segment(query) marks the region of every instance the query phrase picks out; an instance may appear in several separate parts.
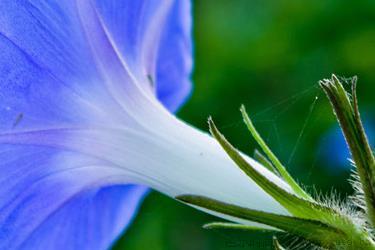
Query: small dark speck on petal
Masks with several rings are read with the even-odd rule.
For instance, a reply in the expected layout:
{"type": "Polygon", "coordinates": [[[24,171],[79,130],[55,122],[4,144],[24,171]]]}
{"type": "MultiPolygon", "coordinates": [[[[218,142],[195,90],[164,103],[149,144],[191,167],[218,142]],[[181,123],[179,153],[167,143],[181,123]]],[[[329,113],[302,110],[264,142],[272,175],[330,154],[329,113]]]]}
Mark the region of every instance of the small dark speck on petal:
{"type": "Polygon", "coordinates": [[[24,114],[23,116],[23,113],[19,113],[16,119],[13,124],[12,128],[14,128],[20,123],[23,118],[24,114]]]}
{"type": "Polygon", "coordinates": [[[151,87],[154,88],[154,82],[153,77],[149,74],[147,74],[147,78],[151,87]]]}

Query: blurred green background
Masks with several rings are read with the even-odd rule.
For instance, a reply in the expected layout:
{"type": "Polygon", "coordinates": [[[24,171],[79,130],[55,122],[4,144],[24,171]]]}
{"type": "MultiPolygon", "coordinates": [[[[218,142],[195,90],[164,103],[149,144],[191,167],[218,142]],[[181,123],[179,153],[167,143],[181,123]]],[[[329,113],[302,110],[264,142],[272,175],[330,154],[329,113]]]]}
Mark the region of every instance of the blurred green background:
{"type": "MultiPolygon", "coordinates": [[[[193,77],[194,89],[191,98],[177,115],[200,129],[207,130],[207,116],[212,115],[221,130],[233,144],[248,154],[252,154],[255,145],[241,121],[239,106],[245,104],[257,127],[293,174],[311,190],[314,188],[320,192],[329,194],[334,186],[343,195],[353,192],[345,180],[350,174],[349,162],[339,159],[346,156],[344,147],[336,139],[340,139],[336,123],[328,102],[317,85],[318,80],[329,77],[331,73],[346,76],[359,75],[358,92],[362,112],[370,132],[374,131],[375,79],[375,1],[313,0],[298,1],[254,0],[203,0],[194,2],[195,69],[193,77]]],[[[217,219],[188,207],[153,191],[146,199],[135,222],[113,249],[142,250],[178,250],[271,249],[271,235],[201,230],[201,225],[217,219]]]]}

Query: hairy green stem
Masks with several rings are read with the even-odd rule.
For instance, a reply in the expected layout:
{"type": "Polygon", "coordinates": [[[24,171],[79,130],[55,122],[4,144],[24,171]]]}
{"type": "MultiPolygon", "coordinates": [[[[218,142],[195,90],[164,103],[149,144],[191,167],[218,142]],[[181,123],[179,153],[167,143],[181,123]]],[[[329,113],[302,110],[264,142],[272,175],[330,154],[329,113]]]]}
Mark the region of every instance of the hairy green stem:
{"type": "Polygon", "coordinates": [[[340,81],[334,74],[331,79],[320,81],[320,85],[327,95],[330,101],[341,127],[359,175],[361,184],[363,189],[366,206],[366,212],[369,223],[373,226],[375,226],[375,159],[367,138],[360,118],[360,114],[358,108],[358,103],[356,93],[356,83],[357,79],[353,77],[352,84],[352,101],[340,81]]]}

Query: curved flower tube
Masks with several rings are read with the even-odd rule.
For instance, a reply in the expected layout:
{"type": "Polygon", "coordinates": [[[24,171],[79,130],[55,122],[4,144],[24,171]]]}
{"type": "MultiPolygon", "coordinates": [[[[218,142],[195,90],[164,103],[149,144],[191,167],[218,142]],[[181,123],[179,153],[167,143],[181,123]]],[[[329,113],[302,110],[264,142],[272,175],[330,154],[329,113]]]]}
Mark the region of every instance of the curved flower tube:
{"type": "MultiPolygon", "coordinates": [[[[0,186],[0,249],[107,249],[131,221],[140,202],[147,191],[147,186],[173,197],[187,193],[202,195],[235,204],[269,212],[287,213],[284,209],[236,167],[217,143],[211,137],[179,120],[172,114],[184,101],[190,91],[189,75],[191,71],[190,2],[186,0],[135,1],[103,0],[56,1],[29,0],[1,0],[0,8],[0,186]]],[[[288,185],[259,164],[248,158],[260,172],[286,190],[291,190],[288,185]]]]}

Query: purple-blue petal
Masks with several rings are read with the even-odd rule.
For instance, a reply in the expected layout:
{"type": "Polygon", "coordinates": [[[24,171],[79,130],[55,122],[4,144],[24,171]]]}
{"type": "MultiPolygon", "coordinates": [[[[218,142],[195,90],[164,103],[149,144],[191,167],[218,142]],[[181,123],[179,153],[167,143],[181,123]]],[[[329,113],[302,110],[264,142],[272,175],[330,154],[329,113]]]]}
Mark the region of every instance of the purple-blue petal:
{"type": "Polygon", "coordinates": [[[176,0],[142,1],[141,5],[139,1],[120,1],[116,0],[102,1],[96,1],[98,11],[106,28],[110,31],[113,40],[119,50],[126,56],[125,60],[128,65],[136,76],[149,78],[155,86],[158,99],[171,111],[176,111],[187,98],[191,91],[191,85],[190,76],[192,69],[192,49],[191,26],[191,2],[188,0],[176,0]],[[141,47],[144,53],[136,53],[141,47]],[[129,15],[122,15],[123,11],[129,15]],[[163,22],[168,24],[162,27],[163,22]],[[135,37],[130,34],[137,34],[135,37]],[[152,28],[143,28],[148,26],[152,28]],[[170,10],[166,13],[167,8],[170,10]],[[142,65],[141,69],[138,65],[142,65]]]}
{"type": "Polygon", "coordinates": [[[28,238],[20,247],[20,249],[80,249],[84,250],[107,249],[113,242],[113,238],[121,234],[129,223],[134,218],[135,212],[138,208],[140,199],[147,193],[147,188],[136,185],[130,185],[128,186],[111,186],[83,193],[68,201],[55,212],[50,215],[48,220],[42,223],[28,238]]]}
{"type": "Polygon", "coordinates": [[[191,5],[190,1],[182,0],[176,0],[173,6],[173,11],[170,12],[168,19],[169,24],[162,35],[157,61],[157,73],[156,77],[157,91],[157,96],[167,108],[172,111],[176,111],[187,98],[191,91],[191,85],[192,87],[190,76],[192,69],[192,50],[191,27],[191,5]]]}
{"type": "MultiPolygon", "coordinates": [[[[124,92],[124,99],[136,94],[128,91],[138,87],[149,88],[150,83],[144,80],[152,77],[159,100],[168,108],[174,112],[190,92],[191,51],[190,28],[190,1],[132,1],[109,0],[82,1],[1,0],[0,7],[0,136],[12,132],[43,130],[97,124],[122,122],[132,118],[121,111],[125,102],[119,99],[124,92]],[[109,86],[104,83],[109,80],[117,86],[109,86]]],[[[135,185],[118,185],[117,181],[112,179],[117,170],[102,170],[106,163],[94,158],[59,148],[31,145],[21,145],[16,142],[0,145],[0,205],[0,249],[106,249],[129,224],[137,210],[139,203],[147,192],[147,188],[135,185]]],[[[39,136],[43,141],[43,131],[39,136]]]]}

